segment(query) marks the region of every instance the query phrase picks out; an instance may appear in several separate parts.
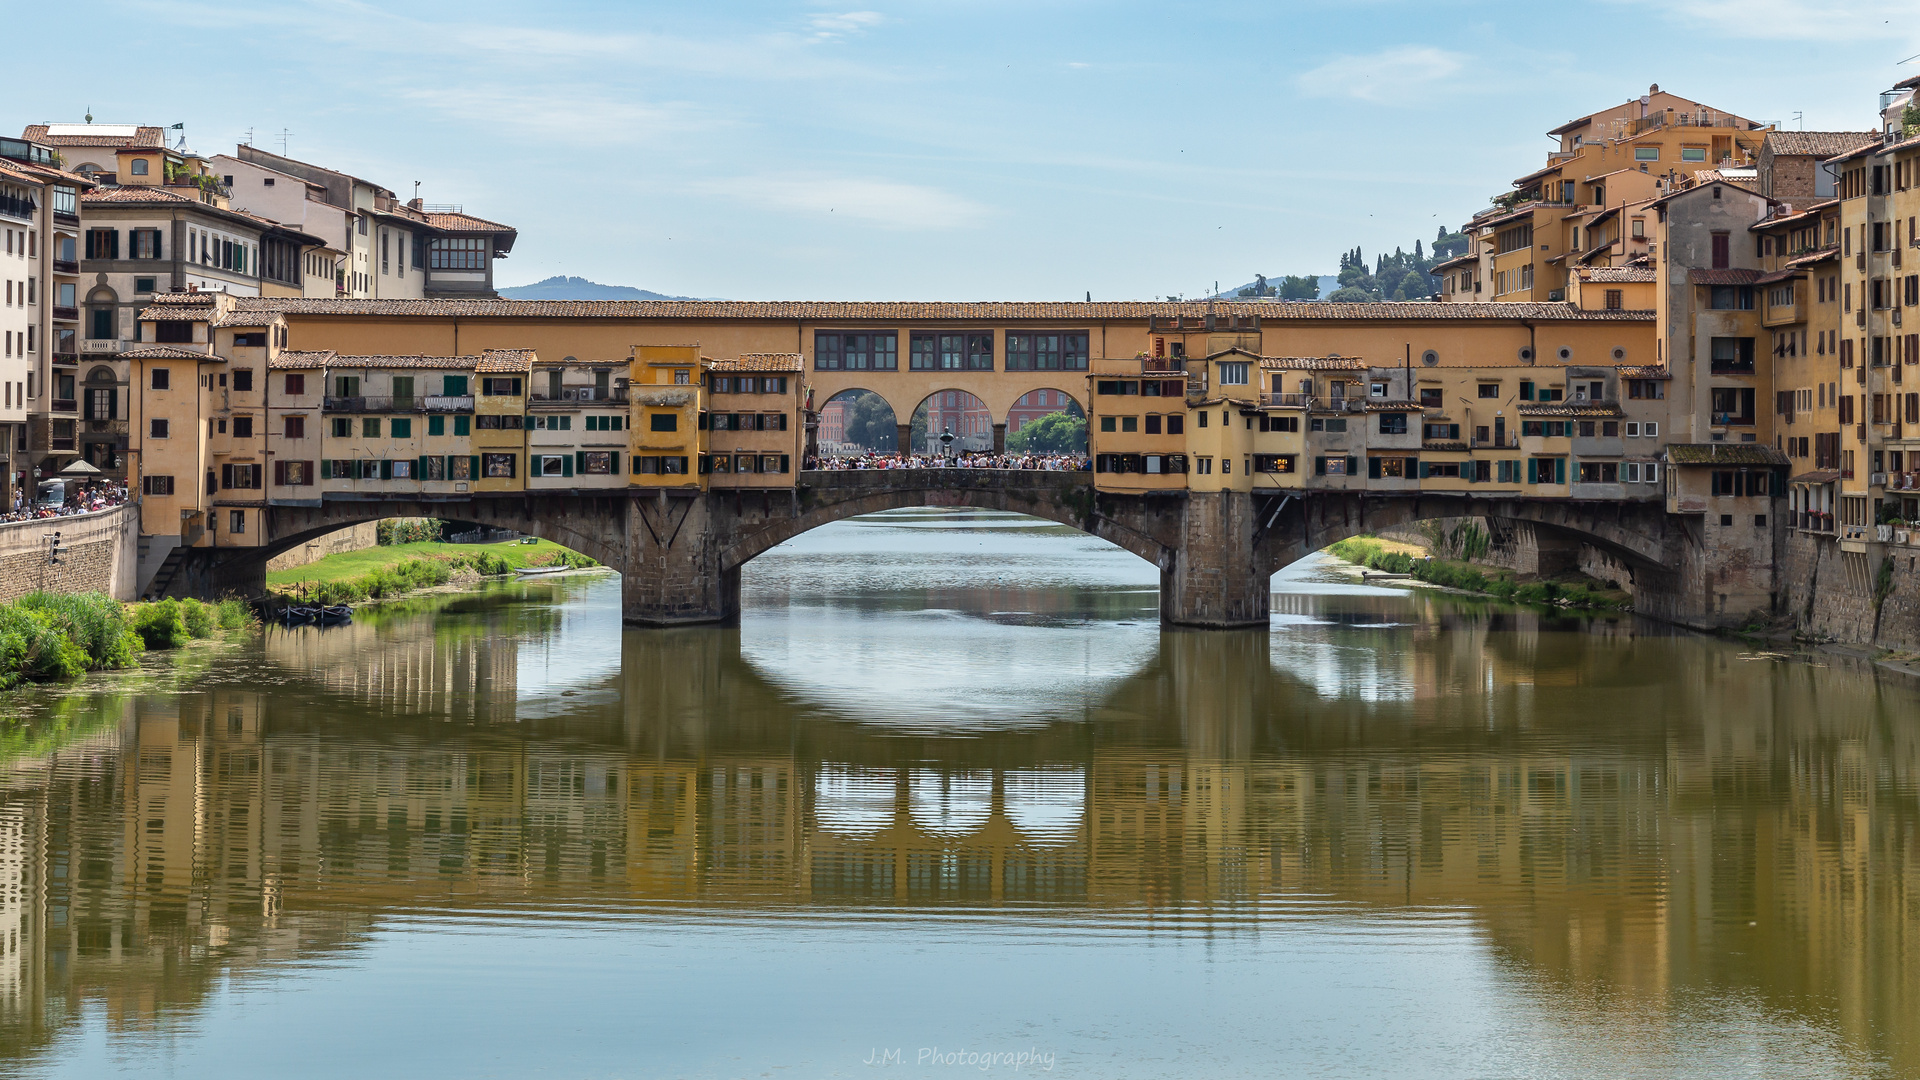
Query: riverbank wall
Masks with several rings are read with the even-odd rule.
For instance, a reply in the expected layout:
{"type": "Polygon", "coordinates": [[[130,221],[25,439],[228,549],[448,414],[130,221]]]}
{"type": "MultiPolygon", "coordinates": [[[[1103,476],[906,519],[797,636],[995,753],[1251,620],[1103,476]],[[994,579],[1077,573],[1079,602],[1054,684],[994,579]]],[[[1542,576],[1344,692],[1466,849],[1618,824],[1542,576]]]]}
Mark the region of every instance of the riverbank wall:
{"type": "Polygon", "coordinates": [[[139,535],[138,507],[131,504],[89,514],[0,524],[0,601],[13,601],[30,592],[43,589],[56,592],[100,591],[125,602],[135,599],[139,535]],[[52,556],[52,540],[57,532],[62,554],[52,556]]]}
{"type": "Polygon", "coordinates": [[[1801,634],[1839,643],[1908,652],[1920,652],[1920,546],[1899,542],[1859,544],[1865,551],[1847,551],[1831,536],[1795,530],[1787,534],[1781,569],[1782,606],[1801,634]]]}
{"type": "Polygon", "coordinates": [[[292,548],[268,561],[266,569],[270,572],[296,568],[310,564],[331,555],[365,550],[377,546],[378,522],[364,522],[329,533],[292,548]]]}

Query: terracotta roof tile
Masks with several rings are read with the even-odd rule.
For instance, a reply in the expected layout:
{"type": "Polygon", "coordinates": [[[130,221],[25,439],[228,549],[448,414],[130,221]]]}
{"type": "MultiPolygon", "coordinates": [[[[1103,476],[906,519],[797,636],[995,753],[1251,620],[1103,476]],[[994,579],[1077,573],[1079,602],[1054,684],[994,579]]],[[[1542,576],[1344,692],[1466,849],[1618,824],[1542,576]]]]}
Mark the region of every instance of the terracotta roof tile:
{"type": "Polygon", "coordinates": [[[220,328],[263,328],[277,324],[283,320],[282,316],[273,312],[233,312],[221,316],[213,321],[212,326],[220,328]]]}
{"type": "Polygon", "coordinates": [[[1621,266],[1623,267],[1594,267],[1579,271],[1584,281],[1603,284],[1616,283],[1650,283],[1656,281],[1656,274],[1651,270],[1642,268],[1621,266]]]}
{"type": "Polygon", "coordinates": [[[923,320],[970,320],[1041,321],[1065,325],[1111,320],[1144,320],[1150,316],[1201,319],[1207,314],[1252,316],[1279,323],[1361,320],[1458,321],[1596,321],[1651,322],[1654,311],[1585,311],[1565,303],[1460,303],[1400,302],[1358,303],[1234,301],[1143,302],[1139,301],[1093,302],[626,301],[472,300],[364,300],[246,297],[238,300],[241,310],[266,309],[301,315],[375,316],[429,316],[475,318],[605,318],[626,319],[830,321],[884,323],[923,320]]]}
{"type": "Polygon", "coordinates": [[[331,363],[336,354],[329,350],[311,351],[283,350],[269,359],[268,368],[278,370],[312,370],[323,369],[331,363]]]}
{"type": "Polygon", "coordinates": [[[1694,268],[1688,270],[1688,281],[1694,285],[1750,285],[1755,283],[1761,272],[1753,269],[1708,269],[1694,268]]]}
{"type": "Polygon", "coordinates": [[[215,316],[215,311],[212,305],[198,306],[176,305],[150,306],[141,310],[137,318],[141,321],[203,321],[212,320],[215,316]]]}
{"type": "Polygon", "coordinates": [[[472,356],[440,356],[381,354],[357,355],[335,354],[329,362],[329,367],[350,369],[375,368],[473,370],[480,358],[472,356]]]}
{"type": "MultiPolygon", "coordinates": [[[[82,134],[48,135],[49,127],[55,125],[37,124],[27,126],[23,131],[22,138],[48,146],[83,147],[147,147],[162,148],[165,144],[164,129],[154,126],[136,126],[136,130],[130,135],[82,134]]],[[[107,128],[122,127],[126,125],[102,125],[107,128]]],[[[77,127],[81,125],[57,125],[63,127],[77,127]]]]}
{"type": "Polygon", "coordinates": [[[1796,483],[1810,483],[1821,484],[1834,482],[1843,478],[1840,470],[1816,470],[1792,476],[1789,482],[1796,483]]]}
{"type": "Polygon", "coordinates": [[[214,292],[182,291],[156,294],[149,299],[150,305],[180,304],[193,305],[207,305],[213,303],[214,292]]]}
{"type": "Polygon", "coordinates": [[[1364,370],[1369,366],[1363,358],[1330,356],[1326,357],[1260,357],[1260,366],[1263,371],[1341,371],[1364,370]]]}
{"type": "Polygon", "coordinates": [[[1584,418],[1616,419],[1625,415],[1618,405],[1592,402],[1564,401],[1540,403],[1520,402],[1517,409],[1522,416],[1565,417],[1584,418]]]}
{"type": "Polygon", "coordinates": [[[1796,269],[1814,265],[1829,259],[1837,259],[1839,250],[1837,246],[1833,246],[1811,253],[1790,259],[1785,265],[1790,268],[1796,269]]]}
{"type": "Polygon", "coordinates": [[[1651,365],[1640,365],[1638,366],[1621,366],[1617,368],[1618,377],[1623,379],[1644,380],[1659,380],[1664,381],[1671,380],[1672,375],[1669,369],[1663,366],[1651,365]]]}
{"type": "Polygon", "coordinates": [[[217,208],[164,187],[157,186],[104,186],[81,195],[82,205],[131,204],[166,204],[181,203],[198,206],[206,206],[210,211],[217,208]]]}
{"type": "Polygon", "coordinates": [[[1472,229],[1491,228],[1531,215],[1542,203],[1536,201],[1527,203],[1506,212],[1498,212],[1487,217],[1473,220],[1467,223],[1467,227],[1472,229]]]}
{"type": "Polygon", "coordinates": [[[1458,266],[1477,263],[1480,257],[1477,253],[1470,252],[1435,264],[1430,268],[1430,273],[1439,274],[1458,266]]]}
{"type": "Polygon", "coordinates": [[[435,228],[450,231],[515,231],[513,227],[462,213],[427,213],[425,216],[428,224],[435,228]]]}
{"type": "Polygon", "coordinates": [[[225,359],[209,352],[186,349],[170,345],[155,345],[127,351],[120,354],[120,359],[140,359],[144,360],[163,359],[176,359],[206,361],[216,361],[225,359]]]}
{"type": "Polygon", "coordinates": [[[1790,464],[1784,454],[1768,446],[1757,444],[1708,443],[1704,444],[1668,444],[1666,451],[1669,462],[1674,464],[1723,465],[1761,465],[1776,466],[1790,464]]]}
{"type": "Polygon", "coordinates": [[[535,350],[509,349],[510,350],[490,349],[483,352],[473,365],[476,372],[528,372],[537,358],[535,350]]]}
{"type": "Polygon", "coordinates": [[[765,372],[798,372],[804,370],[802,355],[797,353],[761,353],[757,354],[744,354],[734,359],[716,359],[708,362],[709,369],[719,373],[742,372],[754,373],[765,372]]]}
{"type": "Polygon", "coordinates": [[[1775,156],[1811,156],[1826,158],[1845,153],[1875,138],[1875,133],[1870,131],[1853,132],[1843,131],[1777,131],[1767,134],[1764,145],[1772,150],[1775,156]]]}

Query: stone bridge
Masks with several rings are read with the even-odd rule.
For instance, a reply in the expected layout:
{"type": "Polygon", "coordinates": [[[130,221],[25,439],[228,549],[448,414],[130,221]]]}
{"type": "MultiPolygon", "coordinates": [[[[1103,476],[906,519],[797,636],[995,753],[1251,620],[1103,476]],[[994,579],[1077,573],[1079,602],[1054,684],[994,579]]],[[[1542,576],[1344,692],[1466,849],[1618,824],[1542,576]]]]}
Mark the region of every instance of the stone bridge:
{"type": "Polygon", "coordinates": [[[952,469],[802,472],[796,489],[517,494],[452,500],[348,499],[331,496],[319,506],[270,506],[265,514],[266,545],[247,549],[195,549],[171,591],[204,594],[263,592],[266,561],[281,551],[347,525],[387,517],[435,517],[472,522],[543,537],[589,555],[622,572],[624,617],[632,624],[658,626],[731,620],[739,614],[741,568],[756,556],[795,536],[834,521],[887,509],[933,506],[970,507],[1028,514],[1088,532],[1155,564],[1161,572],[1161,616],[1168,625],[1216,628],[1267,624],[1272,573],[1336,540],[1422,520],[1484,516],[1492,525],[1497,553],[1521,569],[1545,569],[1549,553],[1591,547],[1625,569],[1638,611],[1667,620],[1701,625],[1711,622],[1708,555],[1689,519],[1668,515],[1660,504],[1331,491],[1287,492],[1176,492],[1140,495],[1097,492],[1090,473],[952,469]]]}

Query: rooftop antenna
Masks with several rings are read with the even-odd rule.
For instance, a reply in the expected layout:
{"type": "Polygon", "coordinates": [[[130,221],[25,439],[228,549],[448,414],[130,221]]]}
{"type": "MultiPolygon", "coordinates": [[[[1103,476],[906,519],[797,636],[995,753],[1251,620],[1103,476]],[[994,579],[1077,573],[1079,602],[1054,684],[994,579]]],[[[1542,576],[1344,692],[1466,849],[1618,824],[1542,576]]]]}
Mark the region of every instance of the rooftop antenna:
{"type": "Polygon", "coordinates": [[[1796,111],[1793,115],[1799,130],[1804,130],[1803,112],[1796,111]]]}
{"type": "Polygon", "coordinates": [[[414,201],[419,201],[419,192],[422,181],[415,180],[414,182],[414,201]]]}
{"type": "Polygon", "coordinates": [[[254,128],[250,127],[246,130],[244,145],[252,146],[255,137],[254,128]]]}
{"type": "Polygon", "coordinates": [[[286,156],[288,148],[288,140],[293,133],[288,130],[283,128],[282,132],[279,133],[279,137],[282,147],[282,157],[286,156]]]}

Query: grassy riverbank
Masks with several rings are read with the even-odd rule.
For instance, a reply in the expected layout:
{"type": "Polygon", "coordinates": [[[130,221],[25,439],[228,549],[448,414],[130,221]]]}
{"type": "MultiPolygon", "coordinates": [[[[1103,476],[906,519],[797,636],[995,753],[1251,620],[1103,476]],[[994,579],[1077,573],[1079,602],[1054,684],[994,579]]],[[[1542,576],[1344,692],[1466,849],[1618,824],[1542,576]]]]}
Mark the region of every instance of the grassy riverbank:
{"type": "Polygon", "coordinates": [[[1606,610],[1631,610],[1631,600],[1622,592],[1593,586],[1600,584],[1583,579],[1522,582],[1511,572],[1460,561],[1409,555],[1409,545],[1382,541],[1373,537],[1354,537],[1331,544],[1326,550],[1344,561],[1387,573],[1404,574],[1432,585],[1492,596],[1503,600],[1606,610]]]}
{"type": "Polygon", "coordinates": [[[386,545],[328,556],[306,565],[267,574],[268,590],[325,604],[384,598],[447,583],[462,575],[482,577],[507,575],[521,568],[559,565],[596,566],[595,561],[547,540],[529,544],[515,541],[488,545],[451,544],[437,541],[386,545]]]}

